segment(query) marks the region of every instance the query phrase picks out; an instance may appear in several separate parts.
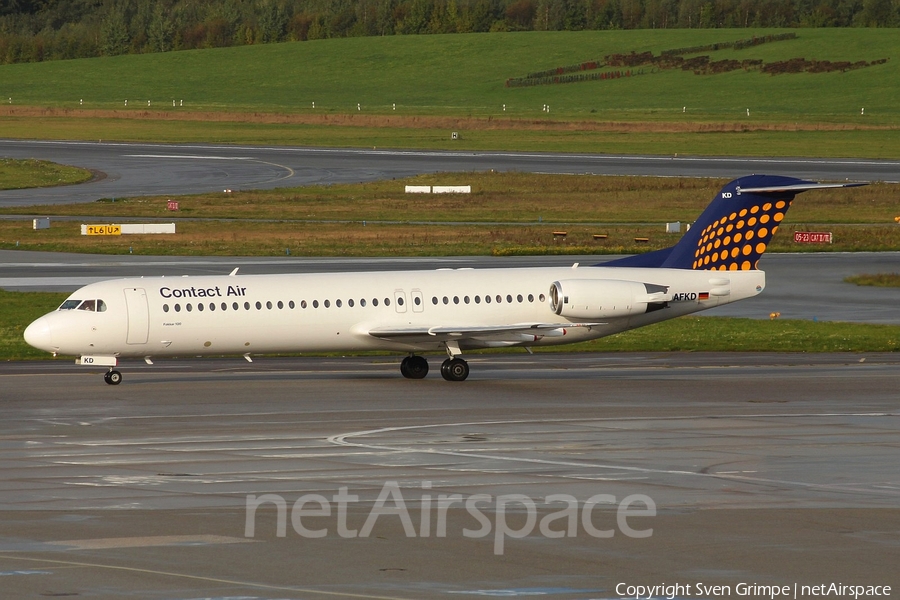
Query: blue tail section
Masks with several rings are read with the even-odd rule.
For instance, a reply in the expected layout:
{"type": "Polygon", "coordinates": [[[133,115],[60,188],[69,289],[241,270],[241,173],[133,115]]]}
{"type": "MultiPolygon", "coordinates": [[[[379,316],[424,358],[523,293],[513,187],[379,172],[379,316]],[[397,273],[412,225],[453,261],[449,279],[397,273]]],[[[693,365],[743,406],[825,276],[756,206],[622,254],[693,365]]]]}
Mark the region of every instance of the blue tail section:
{"type": "Polygon", "coordinates": [[[697,270],[753,270],[791,205],[796,194],[809,189],[847,187],[866,184],[821,184],[794,178],[779,176],[752,175],[737,179],[725,185],[702,214],[676,245],[665,249],[603,263],[602,266],[675,268],[697,270]]]}

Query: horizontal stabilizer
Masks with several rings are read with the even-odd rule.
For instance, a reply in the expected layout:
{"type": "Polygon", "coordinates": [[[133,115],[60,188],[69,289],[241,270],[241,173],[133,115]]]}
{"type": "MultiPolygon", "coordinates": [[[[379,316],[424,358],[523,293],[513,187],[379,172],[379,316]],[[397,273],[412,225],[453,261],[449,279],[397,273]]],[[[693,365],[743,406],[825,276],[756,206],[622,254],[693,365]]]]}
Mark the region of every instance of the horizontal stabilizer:
{"type": "Polygon", "coordinates": [[[781,192],[796,193],[816,189],[827,189],[838,188],[859,187],[867,185],[869,183],[847,183],[833,184],[825,183],[805,182],[805,183],[777,186],[755,187],[746,187],[736,186],[736,191],[738,194],[747,193],[755,193],[759,194],[770,193],[783,193],[781,192]]]}

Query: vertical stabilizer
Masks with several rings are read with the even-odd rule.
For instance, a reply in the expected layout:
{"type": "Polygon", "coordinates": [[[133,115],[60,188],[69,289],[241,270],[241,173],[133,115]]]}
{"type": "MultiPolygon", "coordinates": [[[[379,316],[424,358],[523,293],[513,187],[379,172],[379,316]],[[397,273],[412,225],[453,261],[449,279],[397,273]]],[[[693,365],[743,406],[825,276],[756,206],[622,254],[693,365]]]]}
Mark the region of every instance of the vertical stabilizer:
{"type": "Polygon", "coordinates": [[[794,178],[779,176],[751,175],[733,181],[724,186],[688,231],[675,246],[658,251],[605,263],[602,266],[633,266],[705,270],[756,270],[758,261],[765,251],[797,194],[810,189],[848,187],[866,184],[821,184],[794,178]]]}

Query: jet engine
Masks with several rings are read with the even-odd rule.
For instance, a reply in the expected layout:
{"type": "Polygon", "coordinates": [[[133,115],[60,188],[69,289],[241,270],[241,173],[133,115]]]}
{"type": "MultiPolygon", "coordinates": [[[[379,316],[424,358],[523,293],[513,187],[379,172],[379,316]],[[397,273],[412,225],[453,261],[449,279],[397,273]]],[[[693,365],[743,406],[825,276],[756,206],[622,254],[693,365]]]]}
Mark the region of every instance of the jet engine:
{"type": "Polygon", "coordinates": [[[619,280],[572,279],[553,282],[549,294],[551,309],[558,315],[572,319],[595,320],[624,317],[641,314],[666,307],[666,287],[638,282],[619,280]]]}

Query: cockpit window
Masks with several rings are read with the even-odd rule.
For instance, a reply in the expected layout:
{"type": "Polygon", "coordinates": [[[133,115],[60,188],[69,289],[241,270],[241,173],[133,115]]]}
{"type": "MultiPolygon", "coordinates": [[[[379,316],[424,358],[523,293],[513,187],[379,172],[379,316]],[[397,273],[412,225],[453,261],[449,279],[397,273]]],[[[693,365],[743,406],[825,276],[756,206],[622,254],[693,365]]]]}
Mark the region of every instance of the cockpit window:
{"type": "Polygon", "coordinates": [[[107,310],[107,306],[105,302],[101,299],[97,299],[97,311],[100,312],[104,312],[107,310]]]}
{"type": "Polygon", "coordinates": [[[58,310],[71,310],[76,308],[81,302],[81,300],[70,299],[63,302],[60,306],[58,310]]]}
{"type": "Polygon", "coordinates": [[[84,300],[78,308],[78,310],[91,311],[96,311],[96,300],[84,300]]]}

